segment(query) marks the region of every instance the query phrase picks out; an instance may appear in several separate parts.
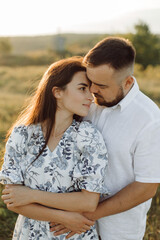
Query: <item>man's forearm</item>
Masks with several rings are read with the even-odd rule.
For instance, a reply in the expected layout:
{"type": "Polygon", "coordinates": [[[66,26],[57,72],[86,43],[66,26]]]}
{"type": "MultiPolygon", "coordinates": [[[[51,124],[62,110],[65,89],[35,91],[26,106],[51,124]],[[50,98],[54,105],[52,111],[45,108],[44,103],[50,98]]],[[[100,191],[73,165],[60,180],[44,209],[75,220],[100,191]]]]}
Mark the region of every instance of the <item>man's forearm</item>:
{"type": "Polygon", "coordinates": [[[68,212],[54,209],[49,208],[36,204],[30,204],[24,206],[8,208],[10,210],[35,220],[51,222],[62,224],[61,225],[63,229],[67,229],[67,233],[69,230],[74,231],[74,235],[77,231],[77,233],[82,232],[85,230],[89,230],[90,228],[94,223],[94,222],[86,218],[79,213],[68,212]]]}
{"type": "Polygon", "coordinates": [[[96,220],[101,218],[107,216],[120,213],[128,210],[146,201],[154,196],[156,192],[158,185],[157,183],[147,183],[133,182],[124,188],[116,194],[110,198],[105,200],[104,202],[99,203],[98,207],[94,213],[88,213],[84,215],[88,217],[92,219],[96,220]]]}
{"type": "Polygon", "coordinates": [[[25,216],[29,218],[31,218],[37,220],[43,221],[56,222],[60,223],[64,216],[63,215],[64,212],[60,210],[53,209],[42,206],[38,204],[30,204],[28,205],[16,207],[8,207],[8,209],[12,211],[25,216]]]}

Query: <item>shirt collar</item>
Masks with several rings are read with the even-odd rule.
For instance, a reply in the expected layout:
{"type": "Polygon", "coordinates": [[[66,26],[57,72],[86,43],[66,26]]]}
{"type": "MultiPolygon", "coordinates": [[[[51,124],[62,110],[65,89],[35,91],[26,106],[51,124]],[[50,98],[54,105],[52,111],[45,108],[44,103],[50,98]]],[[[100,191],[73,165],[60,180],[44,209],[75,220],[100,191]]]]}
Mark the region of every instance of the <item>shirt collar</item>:
{"type": "Polygon", "coordinates": [[[135,78],[136,77],[133,77],[134,81],[134,85],[133,86],[127,94],[115,107],[120,107],[121,111],[123,111],[135,97],[138,93],[139,91],[139,87],[137,82],[135,78]]]}

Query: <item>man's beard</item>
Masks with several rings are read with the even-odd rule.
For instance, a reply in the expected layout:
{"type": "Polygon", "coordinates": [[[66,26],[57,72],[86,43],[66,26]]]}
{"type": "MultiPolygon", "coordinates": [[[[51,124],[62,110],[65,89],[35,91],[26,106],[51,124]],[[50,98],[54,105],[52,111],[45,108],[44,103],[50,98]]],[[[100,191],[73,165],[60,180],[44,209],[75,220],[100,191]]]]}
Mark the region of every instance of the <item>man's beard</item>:
{"type": "Polygon", "coordinates": [[[111,107],[116,105],[123,99],[125,95],[124,96],[123,88],[120,86],[118,93],[116,97],[113,101],[109,102],[106,102],[102,96],[96,93],[94,95],[94,99],[95,103],[102,106],[111,107]]]}

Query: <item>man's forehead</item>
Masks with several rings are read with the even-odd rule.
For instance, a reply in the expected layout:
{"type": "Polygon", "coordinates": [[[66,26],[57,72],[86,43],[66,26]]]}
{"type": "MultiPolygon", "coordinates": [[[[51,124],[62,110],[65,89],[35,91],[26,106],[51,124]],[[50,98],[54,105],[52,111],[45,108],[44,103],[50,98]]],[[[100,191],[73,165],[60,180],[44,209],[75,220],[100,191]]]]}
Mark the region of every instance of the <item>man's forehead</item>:
{"type": "Polygon", "coordinates": [[[98,85],[104,85],[108,84],[108,81],[113,80],[114,76],[114,69],[107,65],[108,64],[103,64],[103,65],[92,67],[94,66],[90,67],[91,66],[87,67],[87,76],[89,79],[89,80],[98,85]]]}
{"type": "Polygon", "coordinates": [[[88,65],[90,66],[87,66],[87,70],[90,71],[94,71],[99,72],[106,71],[110,70],[108,71],[114,72],[114,68],[110,66],[112,65],[108,64],[100,64],[102,65],[95,66],[91,65],[93,66],[88,65]]]}
{"type": "Polygon", "coordinates": [[[107,75],[110,79],[111,76],[112,78],[116,71],[116,70],[111,67],[111,66],[107,64],[103,64],[103,65],[88,67],[87,68],[87,73],[88,77],[89,75],[93,77],[96,76],[96,77],[104,79],[107,75]]]}

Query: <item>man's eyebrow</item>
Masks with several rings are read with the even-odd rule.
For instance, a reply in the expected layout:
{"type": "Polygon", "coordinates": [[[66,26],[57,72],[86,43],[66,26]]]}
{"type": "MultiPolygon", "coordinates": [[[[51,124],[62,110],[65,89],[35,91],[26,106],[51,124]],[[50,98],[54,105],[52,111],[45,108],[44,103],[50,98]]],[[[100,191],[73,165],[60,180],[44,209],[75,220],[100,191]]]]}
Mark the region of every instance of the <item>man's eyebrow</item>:
{"type": "Polygon", "coordinates": [[[98,86],[107,87],[108,85],[101,84],[95,83],[92,81],[92,83],[98,86]]]}
{"type": "Polygon", "coordinates": [[[88,87],[88,84],[83,83],[79,83],[78,85],[82,85],[83,86],[88,87]]]}
{"type": "Polygon", "coordinates": [[[107,87],[108,87],[108,85],[100,84],[95,83],[88,78],[88,75],[87,78],[92,85],[92,83],[98,86],[107,87]]]}

